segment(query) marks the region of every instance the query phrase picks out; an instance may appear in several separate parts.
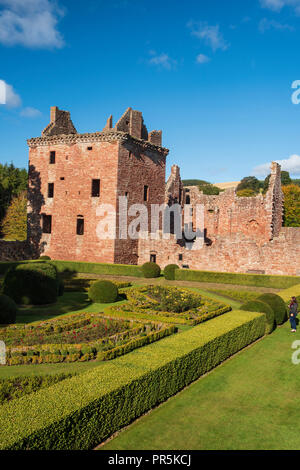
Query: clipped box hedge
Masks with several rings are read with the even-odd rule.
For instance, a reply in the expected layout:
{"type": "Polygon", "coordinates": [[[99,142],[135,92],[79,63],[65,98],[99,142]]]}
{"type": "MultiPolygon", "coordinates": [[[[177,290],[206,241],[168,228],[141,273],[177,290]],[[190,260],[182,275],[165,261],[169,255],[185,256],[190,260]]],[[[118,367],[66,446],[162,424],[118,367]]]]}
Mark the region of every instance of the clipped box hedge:
{"type": "Polygon", "coordinates": [[[180,390],[240,350],[264,335],[266,315],[236,310],[187,331],[147,346],[141,350],[136,350],[129,355],[120,357],[111,362],[107,362],[89,372],[65,380],[48,388],[20,398],[3,405],[0,409],[0,449],[91,449],[113,433],[180,390]]]}
{"type": "Polygon", "coordinates": [[[97,274],[105,274],[110,275],[123,276],[142,277],[142,275],[140,267],[136,265],[115,264],[95,263],[74,261],[62,261],[57,260],[49,262],[55,265],[60,273],[67,272],[97,274]]]}
{"type": "Polygon", "coordinates": [[[290,301],[292,296],[295,296],[300,302],[300,282],[299,284],[284,290],[280,292],[278,292],[278,295],[287,303],[290,301]]]}
{"type": "Polygon", "coordinates": [[[294,276],[269,275],[255,274],[248,274],[234,273],[220,272],[200,271],[185,269],[175,270],[175,280],[184,281],[206,282],[211,283],[219,283],[251,286],[264,287],[283,289],[293,286],[300,283],[300,277],[294,276]]]}

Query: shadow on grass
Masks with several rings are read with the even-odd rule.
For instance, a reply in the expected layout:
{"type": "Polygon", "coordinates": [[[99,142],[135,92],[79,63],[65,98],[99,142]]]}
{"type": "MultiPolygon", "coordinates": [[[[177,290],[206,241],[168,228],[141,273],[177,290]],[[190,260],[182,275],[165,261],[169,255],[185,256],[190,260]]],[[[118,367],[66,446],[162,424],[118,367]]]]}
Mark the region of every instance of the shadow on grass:
{"type": "Polygon", "coordinates": [[[91,305],[91,301],[89,301],[88,296],[86,292],[67,292],[61,297],[59,297],[57,302],[53,304],[41,306],[25,306],[19,307],[17,318],[17,323],[29,323],[33,321],[44,320],[48,319],[54,316],[59,316],[71,312],[83,311],[82,310],[87,308],[91,305]]]}

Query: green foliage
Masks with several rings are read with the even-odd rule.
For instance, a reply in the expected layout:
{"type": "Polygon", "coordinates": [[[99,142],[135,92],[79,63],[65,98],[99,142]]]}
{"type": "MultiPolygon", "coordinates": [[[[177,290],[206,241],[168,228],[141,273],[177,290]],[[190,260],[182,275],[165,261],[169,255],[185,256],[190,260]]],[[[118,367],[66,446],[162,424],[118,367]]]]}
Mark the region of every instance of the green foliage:
{"type": "Polygon", "coordinates": [[[284,226],[289,227],[300,227],[300,187],[296,185],[289,185],[282,188],[284,195],[284,226]]]}
{"type": "Polygon", "coordinates": [[[184,179],[186,180],[182,180],[183,186],[197,186],[202,185],[200,186],[206,185],[210,185],[211,183],[204,180],[194,179],[184,179]]]}
{"type": "Polygon", "coordinates": [[[63,296],[65,288],[64,286],[64,282],[61,277],[59,277],[57,278],[58,292],[58,296],[63,296]]]}
{"type": "Polygon", "coordinates": [[[200,271],[185,269],[175,270],[175,279],[182,281],[189,281],[219,283],[251,286],[264,287],[268,287],[282,289],[287,288],[300,283],[300,277],[294,276],[267,275],[257,274],[244,274],[220,272],[200,271]]]}
{"type": "Polygon", "coordinates": [[[296,285],[294,285],[294,286],[279,292],[278,295],[282,298],[286,305],[289,301],[290,301],[292,296],[294,296],[298,298],[300,297],[300,283],[296,285]]]}
{"type": "Polygon", "coordinates": [[[110,281],[106,280],[101,280],[93,283],[90,287],[88,291],[88,296],[90,300],[96,303],[112,303],[117,301],[118,297],[118,289],[116,285],[110,281]]]}
{"type": "Polygon", "coordinates": [[[43,256],[40,256],[39,260],[51,260],[51,257],[50,257],[46,255],[41,255],[43,256]]]}
{"type": "Polygon", "coordinates": [[[165,279],[170,280],[175,280],[175,270],[180,268],[179,267],[179,266],[175,264],[170,264],[165,267],[163,272],[165,279]]]}
{"type": "Polygon", "coordinates": [[[274,330],[275,322],[275,315],[273,310],[271,306],[264,302],[260,300],[253,300],[244,304],[240,309],[242,310],[255,312],[264,313],[266,314],[266,323],[265,334],[269,334],[274,330]]]}
{"type": "Polygon", "coordinates": [[[60,374],[53,375],[33,376],[25,376],[3,379],[0,378],[0,406],[7,402],[35,392],[40,389],[48,387],[62,381],[63,380],[71,377],[75,374],[65,374],[60,374]]]}
{"type": "Polygon", "coordinates": [[[27,196],[24,191],[17,196],[13,198],[8,208],[5,216],[2,222],[2,233],[5,239],[12,240],[16,240],[23,241],[27,239],[27,196]]]}
{"type": "Polygon", "coordinates": [[[7,165],[0,164],[0,225],[11,202],[13,198],[18,196],[27,189],[27,183],[28,177],[26,169],[21,169],[15,168],[13,164],[7,165]]]}
{"type": "MultiPolygon", "coordinates": [[[[0,325],[14,324],[16,321],[17,310],[17,306],[13,299],[12,299],[6,295],[1,295],[0,293],[0,325]]],[[[1,335],[0,339],[2,339],[1,335]]]]}
{"type": "MultiPolygon", "coordinates": [[[[103,274],[113,275],[120,276],[143,277],[139,266],[133,265],[122,265],[116,264],[96,263],[80,262],[66,261],[51,261],[51,265],[52,264],[57,267],[59,273],[65,273],[71,272],[73,276],[74,273],[103,274]]],[[[0,271],[1,269],[1,262],[0,264],[0,271]]]]}
{"type": "Polygon", "coordinates": [[[35,322],[30,325],[18,325],[14,327],[2,328],[1,337],[6,343],[6,365],[16,365],[86,361],[97,359],[102,360],[109,360],[142,346],[151,343],[176,332],[176,327],[170,326],[155,322],[137,322],[130,320],[111,318],[98,314],[76,314],[44,322],[35,322]]]}
{"type": "Polygon", "coordinates": [[[221,189],[217,187],[212,184],[208,183],[203,183],[198,185],[199,190],[203,192],[203,194],[208,195],[219,195],[221,191],[221,189]]]}
{"type": "Polygon", "coordinates": [[[260,182],[256,177],[252,176],[248,176],[248,177],[243,178],[238,186],[237,185],[236,192],[238,192],[246,189],[248,190],[250,189],[251,190],[255,193],[253,194],[258,194],[260,190],[261,185],[260,182]]]}
{"type": "Polygon", "coordinates": [[[265,315],[248,312],[235,311],[226,315],[226,319],[221,317],[182,333],[165,339],[162,344],[158,343],[148,346],[143,354],[132,354],[129,362],[126,356],[120,357],[116,360],[27,396],[3,405],[0,410],[0,449],[7,449],[79,450],[90,449],[155,406],[164,401],[234,354],[264,335],[265,315]]]}
{"type": "MultiPolygon", "coordinates": [[[[88,292],[89,289],[92,283],[101,279],[89,278],[70,278],[72,279],[68,279],[64,280],[65,292],[88,292]]],[[[119,289],[130,287],[132,285],[131,282],[127,281],[121,281],[111,280],[117,287],[119,289]]]]}
{"type": "Polygon", "coordinates": [[[248,188],[250,189],[245,188],[245,189],[240,190],[236,192],[236,195],[239,197],[253,197],[257,195],[258,193],[254,191],[255,190],[248,188]]]}
{"type": "Polygon", "coordinates": [[[277,325],[281,325],[282,324],[286,321],[287,317],[287,312],[285,303],[281,297],[279,295],[271,293],[266,293],[262,295],[256,299],[267,304],[273,309],[275,317],[275,321],[277,325]]]}
{"type": "Polygon", "coordinates": [[[2,292],[12,298],[18,304],[27,304],[38,305],[54,303],[57,299],[58,288],[57,271],[54,265],[44,262],[40,262],[36,263],[27,263],[14,265],[6,272],[3,283],[2,292]]]}
{"type": "Polygon", "coordinates": [[[156,278],[160,276],[161,270],[161,269],[158,264],[157,264],[153,262],[146,262],[141,266],[141,270],[144,278],[156,278]]]}
{"type": "Polygon", "coordinates": [[[221,289],[223,288],[211,289],[209,287],[209,291],[215,293],[219,295],[228,297],[235,300],[243,302],[247,302],[253,300],[254,300],[261,295],[261,292],[256,291],[252,291],[233,289],[221,289]]]}
{"type": "MultiPolygon", "coordinates": [[[[286,186],[292,184],[293,184],[293,180],[290,177],[290,175],[288,171],[281,171],[281,182],[282,186],[286,186]]],[[[269,183],[271,175],[270,173],[265,179],[263,185],[263,193],[266,193],[269,187],[269,183]]]]}
{"type": "Polygon", "coordinates": [[[174,287],[152,286],[150,285],[128,290],[126,291],[128,303],[110,307],[107,311],[112,317],[127,318],[132,318],[151,321],[158,321],[182,324],[195,325],[206,321],[210,319],[223,314],[231,310],[230,306],[216,301],[206,297],[187,289],[181,289],[174,287]]]}

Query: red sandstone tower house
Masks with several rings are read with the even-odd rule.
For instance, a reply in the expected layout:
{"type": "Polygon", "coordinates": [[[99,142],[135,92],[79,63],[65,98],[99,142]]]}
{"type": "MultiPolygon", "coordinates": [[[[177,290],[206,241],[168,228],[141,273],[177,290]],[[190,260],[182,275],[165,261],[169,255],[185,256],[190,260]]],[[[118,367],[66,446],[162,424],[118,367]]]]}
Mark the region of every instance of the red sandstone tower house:
{"type": "MultiPolygon", "coordinates": [[[[283,194],[281,188],[281,169],[277,163],[272,162],[269,189],[265,195],[261,194],[255,197],[238,197],[234,190],[228,190],[218,196],[205,195],[196,187],[183,188],[179,168],[174,165],[167,183],[165,183],[165,167],[168,150],[162,147],[162,131],[148,132],[143,120],[142,113],[128,108],[113,128],[111,115],[101,132],[78,134],[68,112],[52,107],[50,123],[39,138],[29,139],[28,243],[19,247],[20,251],[30,248],[28,257],[37,256],[41,253],[48,255],[53,259],[130,264],[141,264],[147,261],[155,261],[162,267],[174,263],[183,268],[213,271],[300,275],[300,228],[283,227],[283,194]],[[119,228],[120,197],[127,201],[129,207],[137,203],[148,206],[148,236],[151,228],[150,206],[179,203],[184,212],[189,211],[193,215],[197,206],[202,205],[204,217],[204,244],[187,243],[184,237],[165,239],[160,229],[156,233],[156,237],[129,238],[122,224],[119,228]],[[114,208],[114,215],[110,223],[115,228],[116,238],[104,238],[105,229],[99,236],[99,225],[104,215],[97,210],[108,203],[114,208]]],[[[6,259],[5,248],[9,258],[12,248],[1,241],[0,259],[6,259]]],[[[137,214],[126,215],[127,228],[137,214]]]]}
{"type": "Polygon", "coordinates": [[[78,134],[68,113],[52,106],[49,125],[42,131],[42,136],[28,140],[29,150],[29,186],[28,227],[29,241],[39,247],[43,253],[55,259],[134,264],[138,264],[138,240],[119,236],[118,216],[119,208],[119,196],[127,197],[128,206],[139,203],[149,206],[154,203],[163,204],[165,195],[165,167],[168,150],[162,147],[162,131],[148,132],[143,120],[142,113],[128,108],[113,128],[111,115],[101,132],[78,134]],[[116,227],[117,239],[99,239],[95,230],[104,214],[97,215],[97,207],[110,203],[115,208],[116,216],[112,222],[116,227]]]}

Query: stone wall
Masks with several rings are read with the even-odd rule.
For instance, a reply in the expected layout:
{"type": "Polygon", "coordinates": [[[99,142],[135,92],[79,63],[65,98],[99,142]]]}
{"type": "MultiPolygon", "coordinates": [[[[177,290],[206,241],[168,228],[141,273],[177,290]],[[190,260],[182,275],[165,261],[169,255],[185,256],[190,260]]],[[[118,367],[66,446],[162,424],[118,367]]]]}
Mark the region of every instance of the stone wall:
{"type": "Polygon", "coordinates": [[[197,250],[190,250],[182,246],[175,239],[172,235],[170,240],[151,240],[139,239],[139,258],[138,263],[141,264],[150,260],[150,255],[155,253],[157,262],[162,268],[169,264],[176,264],[181,267],[187,266],[191,269],[200,270],[226,272],[253,273],[259,273],[285,275],[300,275],[300,229],[296,228],[282,228],[278,237],[274,237],[273,240],[261,244],[252,239],[242,234],[236,234],[218,237],[211,246],[204,244],[202,248],[197,250]]]}

